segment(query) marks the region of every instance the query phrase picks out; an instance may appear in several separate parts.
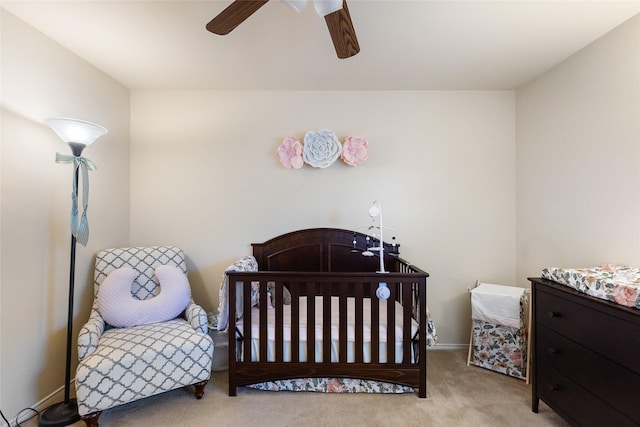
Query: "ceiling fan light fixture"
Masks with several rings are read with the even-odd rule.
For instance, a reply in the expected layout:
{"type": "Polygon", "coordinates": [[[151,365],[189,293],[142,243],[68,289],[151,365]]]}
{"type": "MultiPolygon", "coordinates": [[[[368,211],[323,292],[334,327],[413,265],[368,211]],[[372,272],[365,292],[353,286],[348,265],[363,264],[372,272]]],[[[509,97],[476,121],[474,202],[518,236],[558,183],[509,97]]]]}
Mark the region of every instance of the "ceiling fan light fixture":
{"type": "Polygon", "coordinates": [[[285,4],[294,10],[298,13],[299,13],[305,8],[307,4],[307,0],[282,0],[285,4]]]}
{"type": "Polygon", "coordinates": [[[343,8],[343,0],[314,0],[314,7],[317,13],[323,17],[338,11],[343,8]]]}
{"type": "MultiPolygon", "coordinates": [[[[314,0],[314,8],[319,15],[323,16],[329,31],[338,58],[342,59],[351,57],[357,54],[360,50],[358,42],[348,8],[346,0],[314,0]]],[[[206,24],[206,29],[214,34],[223,35],[228,34],[266,4],[270,0],[235,0],[206,24]]],[[[281,0],[288,6],[299,12],[306,6],[309,0],[281,0]]]]}

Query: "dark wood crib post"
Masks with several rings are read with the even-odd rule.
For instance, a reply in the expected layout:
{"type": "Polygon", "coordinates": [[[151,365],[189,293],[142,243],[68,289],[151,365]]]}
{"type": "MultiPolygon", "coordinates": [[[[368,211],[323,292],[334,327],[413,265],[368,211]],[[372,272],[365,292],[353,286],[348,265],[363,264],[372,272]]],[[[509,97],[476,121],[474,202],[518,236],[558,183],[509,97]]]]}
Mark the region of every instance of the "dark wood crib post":
{"type": "Polygon", "coordinates": [[[428,320],[426,314],[426,276],[419,278],[418,288],[419,287],[419,326],[420,324],[419,333],[419,371],[420,375],[419,382],[419,398],[426,398],[427,394],[427,388],[426,384],[427,378],[427,342],[426,338],[427,332],[426,330],[428,326],[427,322],[428,320]]]}
{"type": "MultiPolygon", "coordinates": [[[[229,373],[228,377],[229,383],[229,390],[228,392],[229,396],[236,396],[237,391],[236,384],[236,332],[235,334],[236,326],[236,307],[235,303],[228,303],[228,353],[229,373]]],[[[227,290],[229,302],[236,302],[236,285],[232,273],[228,273],[228,288],[227,290]]]]}

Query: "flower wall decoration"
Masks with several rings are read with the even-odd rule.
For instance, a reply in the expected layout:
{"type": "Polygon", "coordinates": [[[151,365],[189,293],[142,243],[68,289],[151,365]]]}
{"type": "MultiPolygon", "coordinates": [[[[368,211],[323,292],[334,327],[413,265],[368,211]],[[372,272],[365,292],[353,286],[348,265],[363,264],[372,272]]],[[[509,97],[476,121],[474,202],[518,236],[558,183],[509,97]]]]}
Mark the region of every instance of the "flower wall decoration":
{"type": "Polygon", "coordinates": [[[321,168],[325,168],[331,165],[339,158],[342,151],[342,147],[335,133],[326,129],[316,131],[308,131],[305,135],[304,139],[303,158],[304,162],[313,167],[321,168]]]}
{"type": "Polygon", "coordinates": [[[278,148],[277,153],[281,163],[286,168],[300,169],[303,165],[303,157],[302,155],[303,149],[302,145],[298,139],[290,136],[286,138],[278,148]]]}
{"type": "Polygon", "coordinates": [[[357,136],[347,136],[342,144],[334,132],[327,129],[316,131],[307,131],[304,137],[304,146],[295,136],[289,136],[285,138],[276,151],[281,164],[285,168],[300,169],[304,163],[316,168],[328,168],[340,157],[348,166],[355,166],[366,160],[368,155],[368,143],[365,138],[357,136]]]}
{"type": "Polygon", "coordinates": [[[351,166],[355,166],[367,159],[368,151],[368,143],[366,139],[356,136],[349,136],[344,141],[342,150],[341,159],[347,164],[351,166]]]}

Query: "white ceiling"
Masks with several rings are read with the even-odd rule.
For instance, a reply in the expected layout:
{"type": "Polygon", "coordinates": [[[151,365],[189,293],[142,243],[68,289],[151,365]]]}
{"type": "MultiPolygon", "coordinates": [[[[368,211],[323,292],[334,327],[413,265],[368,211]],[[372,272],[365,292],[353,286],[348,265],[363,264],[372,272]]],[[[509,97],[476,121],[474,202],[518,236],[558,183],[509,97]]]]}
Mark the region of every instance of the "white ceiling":
{"type": "Polygon", "coordinates": [[[300,15],[278,0],[272,0],[231,33],[223,37],[206,31],[205,24],[229,4],[231,0],[199,1],[159,1],[91,0],[57,1],[1,0],[2,7],[132,89],[368,90],[473,89],[514,89],[551,68],[639,12],[640,0],[457,1],[405,0],[347,0],[361,49],[360,54],[348,59],[337,59],[323,18],[317,16],[310,4],[300,15]]]}

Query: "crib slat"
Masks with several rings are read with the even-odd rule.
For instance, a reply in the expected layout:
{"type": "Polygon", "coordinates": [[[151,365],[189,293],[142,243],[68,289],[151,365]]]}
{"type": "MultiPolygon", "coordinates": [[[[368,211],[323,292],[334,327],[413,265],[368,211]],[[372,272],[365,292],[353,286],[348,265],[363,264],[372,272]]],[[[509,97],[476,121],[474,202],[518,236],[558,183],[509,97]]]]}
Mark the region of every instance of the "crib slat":
{"type": "Polygon", "coordinates": [[[331,293],[330,284],[324,283],[322,287],[323,307],[323,312],[322,316],[323,320],[322,349],[322,363],[331,363],[331,346],[332,342],[331,327],[331,293]]]}
{"type": "Polygon", "coordinates": [[[371,295],[371,356],[371,363],[380,363],[379,344],[379,328],[380,324],[379,311],[379,300],[375,297],[375,293],[378,286],[378,283],[370,283],[370,290],[369,295],[371,295]]]}
{"type": "Polygon", "coordinates": [[[363,363],[363,356],[364,350],[363,329],[364,325],[363,318],[363,284],[359,283],[355,285],[355,293],[354,291],[355,299],[355,311],[354,316],[355,326],[355,344],[354,349],[355,353],[354,362],[357,364],[363,363]]]}
{"type": "Polygon", "coordinates": [[[395,334],[395,312],[396,304],[395,306],[396,298],[396,286],[392,286],[389,282],[388,286],[390,291],[390,297],[386,300],[387,308],[387,318],[385,319],[387,332],[386,355],[388,364],[392,364],[395,363],[395,341],[396,343],[395,334]]]}
{"type": "Polygon", "coordinates": [[[275,308],[275,362],[283,362],[283,347],[284,343],[283,334],[283,311],[284,307],[283,294],[283,283],[280,281],[275,281],[274,294],[272,297],[275,308]]]}
{"type": "MultiPolygon", "coordinates": [[[[341,363],[347,363],[347,333],[348,335],[347,308],[348,301],[347,296],[347,290],[345,284],[340,284],[338,293],[339,295],[339,336],[338,351],[339,349],[338,360],[341,363]]],[[[347,285],[352,288],[355,287],[353,283],[347,285]]]]}
{"type": "Polygon", "coordinates": [[[299,289],[300,283],[290,283],[291,303],[291,340],[290,344],[291,354],[291,362],[296,363],[300,361],[299,353],[300,339],[300,333],[299,302],[299,296],[300,294],[299,289]]]}
{"type": "Polygon", "coordinates": [[[251,349],[252,331],[252,321],[251,310],[250,293],[251,281],[243,281],[242,284],[243,294],[242,305],[243,309],[244,333],[243,347],[244,355],[243,360],[248,362],[252,361],[251,349]]]}
{"type": "Polygon", "coordinates": [[[411,334],[412,302],[412,283],[401,283],[402,294],[403,318],[403,358],[402,363],[411,363],[411,339],[413,338],[411,334]]]}
{"type": "Polygon", "coordinates": [[[259,284],[259,356],[259,362],[267,362],[268,360],[267,356],[268,340],[268,330],[267,315],[268,311],[267,290],[267,281],[260,281],[259,284]]]}
{"type": "Polygon", "coordinates": [[[306,283],[307,307],[307,342],[306,344],[307,362],[312,363],[316,363],[315,346],[315,296],[317,291],[315,281],[310,283],[306,283]]]}

